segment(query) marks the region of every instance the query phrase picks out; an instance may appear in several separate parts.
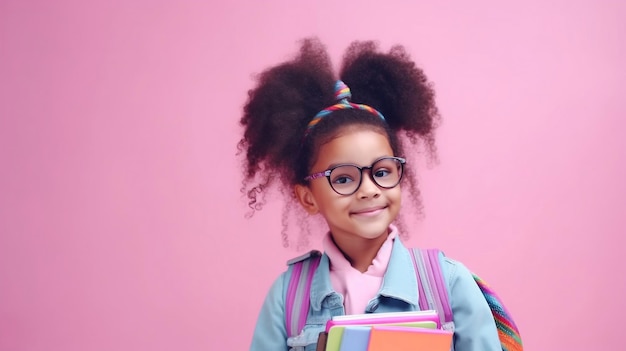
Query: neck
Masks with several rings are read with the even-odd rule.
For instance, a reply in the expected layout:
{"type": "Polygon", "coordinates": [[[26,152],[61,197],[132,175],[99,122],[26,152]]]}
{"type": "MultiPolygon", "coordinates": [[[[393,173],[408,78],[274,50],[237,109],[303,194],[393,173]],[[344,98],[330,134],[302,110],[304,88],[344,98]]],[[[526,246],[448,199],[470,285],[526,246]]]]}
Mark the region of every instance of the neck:
{"type": "Polygon", "coordinates": [[[335,244],[343,254],[346,259],[350,262],[351,266],[362,273],[366,272],[372,263],[386,239],[387,239],[389,233],[388,231],[378,237],[373,239],[355,238],[351,238],[342,242],[337,240],[333,237],[335,244]]]}

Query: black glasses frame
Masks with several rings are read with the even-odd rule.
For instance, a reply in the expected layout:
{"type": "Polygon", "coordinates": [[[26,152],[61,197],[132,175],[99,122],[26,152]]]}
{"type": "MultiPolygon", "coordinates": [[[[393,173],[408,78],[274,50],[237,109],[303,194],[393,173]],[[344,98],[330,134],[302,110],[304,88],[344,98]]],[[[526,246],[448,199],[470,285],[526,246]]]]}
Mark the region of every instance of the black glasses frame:
{"type": "Polygon", "coordinates": [[[396,187],[402,180],[404,173],[404,166],[406,162],[406,159],[399,157],[386,156],[375,160],[370,166],[363,166],[363,167],[353,164],[340,164],[324,171],[312,174],[304,178],[305,181],[311,181],[322,177],[326,177],[332,190],[336,192],[337,194],[347,196],[351,195],[357,192],[361,185],[363,180],[363,170],[369,170],[369,177],[379,188],[386,189],[390,189],[396,187]],[[344,167],[345,166],[352,166],[356,168],[360,171],[360,175],[359,182],[354,191],[345,194],[336,190],[332,183],[330,176],[333,170],[340,167],[344,167]],[[397,182],[391,186],[383,186],[379,184],[372,173],[372,168],[378,162],[386,159],[390,159],[394,160],[400,164],[400,175],[397,182]]]}

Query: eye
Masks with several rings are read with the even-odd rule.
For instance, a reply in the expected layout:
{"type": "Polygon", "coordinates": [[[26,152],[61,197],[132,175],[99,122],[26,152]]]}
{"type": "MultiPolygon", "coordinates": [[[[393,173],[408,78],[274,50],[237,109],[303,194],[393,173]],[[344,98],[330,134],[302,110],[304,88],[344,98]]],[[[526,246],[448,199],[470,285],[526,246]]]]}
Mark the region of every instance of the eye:
{"type": "Polygon", "coordinates": [[[359,182],[360,176],[361,175],[360,170],[356,167],[352,165],[343,165],[337,167],[332,170],[330,177],[331,183],[334,185],[346,185],[355,182],[359,182]]]}
{"type": "Polygon", "coordinates": [[[339,176],[334,176],[332,179],[332,183],[335,184],[346,184],[354,181],[350,176],[346,175],[337,175],[339,176]]]}
{"type": "Polygon", "coordinates": [[[385,168],[380,168],[374,171],[374,177],[379,178],[381,178],[390,175],[392,172],[389,170],[385,168]]]}

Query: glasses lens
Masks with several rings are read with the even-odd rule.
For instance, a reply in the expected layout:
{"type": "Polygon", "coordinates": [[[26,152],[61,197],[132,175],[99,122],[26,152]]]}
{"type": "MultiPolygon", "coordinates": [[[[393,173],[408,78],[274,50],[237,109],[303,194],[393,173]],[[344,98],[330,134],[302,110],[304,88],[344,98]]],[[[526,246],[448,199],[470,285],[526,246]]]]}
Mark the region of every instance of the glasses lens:
{"type": "Polygon", "coordinates": [[[400,182],[402,175],[402,165],[400,161],[396,159],[392,158],[386,158],[378,161],[372,165],[371,174],[373,179],[380,187],[387,188],[391,188],[396,186],[400,182]]]}
{"type": "Polygon", "coordinates": [[[348,165],[344,165],[333,169],[330,174],[330,183],[335,191],[341,194],[350,194],[354,192],[360,183],[361,172],[356,166],[348,165]]]}

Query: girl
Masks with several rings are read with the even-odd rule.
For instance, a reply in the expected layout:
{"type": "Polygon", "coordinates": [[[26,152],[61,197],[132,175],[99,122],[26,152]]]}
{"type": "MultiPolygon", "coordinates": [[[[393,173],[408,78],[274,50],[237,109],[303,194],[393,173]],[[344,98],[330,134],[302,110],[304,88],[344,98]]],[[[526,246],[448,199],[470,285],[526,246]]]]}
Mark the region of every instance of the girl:
{"type": "MultiPolygon", "coordinates": [[[[251,345],[252,351],[314,350],[318,335],[330,318],[334,315],[418,310],[415,271],[395,223],[401,208],[401,180],[406,179],[406,189],[415,201],[420,202],[416,181],[406,160],[402,140],[414,145],[422,141],[432,153],[434,149],[434,132],[439,120],[433,89],[422,71],[416,67],[402,47],[395,47],[388,53],[380,53],[373,42],[355,42],[347,49],[337,82],[324,47],[317,40],[304,40],[297,58],[266,70],[260,75],[258,85],[251,91],[240,122],[246,131],[238,147],[246,153],[246,188],[252,210],[261,208],[265,192],[275,179],[283,185],[289,201],[295,201],[310,215],[320,215],[330,229],[323,240],[324,254],[314,275],[310,293],[311,306],[306,325],[300,336],[288,337],[285,325],[285,298],[291,270],[282,273],[272,286],[261,309],[251,345]]],[[[459,262],[446,259],[444,265],[455,325],[453,349],[459,351],[480,351],[501,350],[496,327],[488,306],[468,270],[459,262]]]]}

